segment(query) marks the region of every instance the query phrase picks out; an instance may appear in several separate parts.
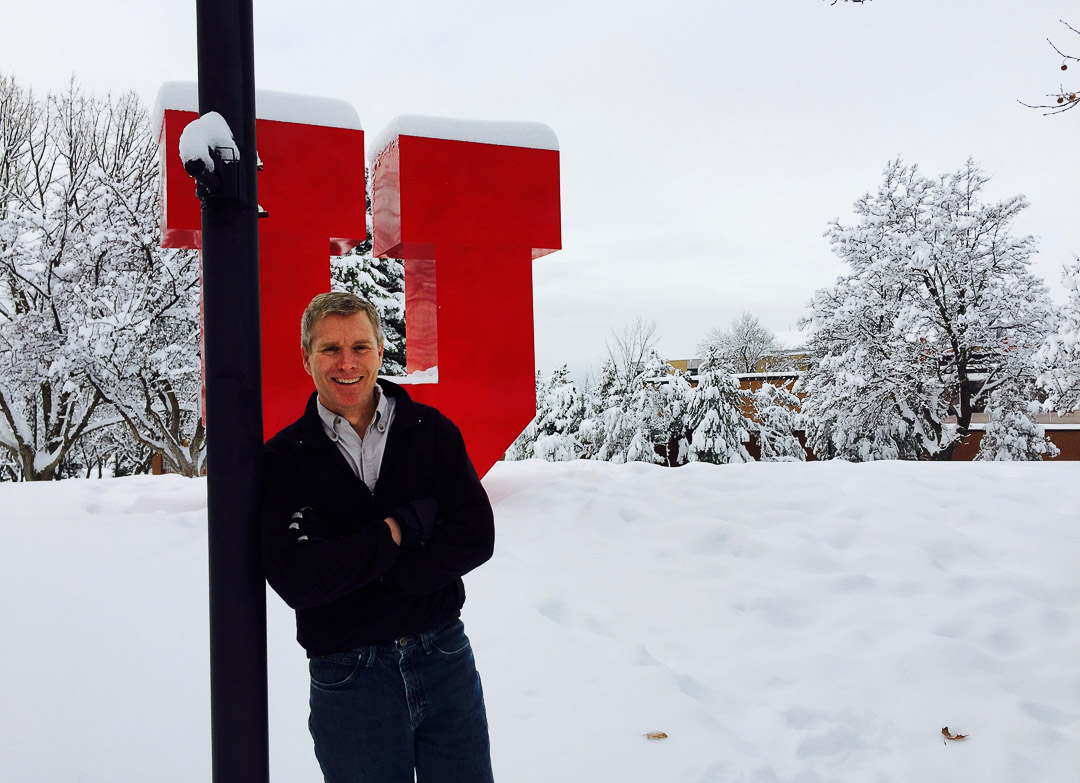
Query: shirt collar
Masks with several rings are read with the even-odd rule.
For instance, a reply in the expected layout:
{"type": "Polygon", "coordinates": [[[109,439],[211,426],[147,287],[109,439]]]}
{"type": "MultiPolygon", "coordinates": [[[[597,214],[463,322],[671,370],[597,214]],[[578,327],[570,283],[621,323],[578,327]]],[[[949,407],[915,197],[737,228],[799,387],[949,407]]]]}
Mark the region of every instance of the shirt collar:
{"type": "Polygon", "coordinates": [[[372,423],[380,433],[384,433],[386,429],[387,410],[388,406],[387,397],[377,383],[374,388],[374,392],[377,398],[377,402],[375,414],[372,423]]]}
{"type": "MultiPolygon", "coordinates": [[[[347,419],[326,407],[316,394],[316,403],[319,416],[327,432],[337,434],[340,428],[352,428],[347,419]]],[[[380,433],[384,433],[386,428],[384,422],[386,418],[387,404],[387,399],[380,386],[376,384],[373,391],[377,399],[375,414],[369,428],[376,427],[380,433]]]]}

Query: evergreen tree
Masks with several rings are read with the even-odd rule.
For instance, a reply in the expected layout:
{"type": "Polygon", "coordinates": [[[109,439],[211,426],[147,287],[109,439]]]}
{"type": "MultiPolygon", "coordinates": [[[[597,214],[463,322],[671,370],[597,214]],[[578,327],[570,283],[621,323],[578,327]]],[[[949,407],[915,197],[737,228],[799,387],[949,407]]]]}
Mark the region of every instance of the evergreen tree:
{"type": "Polygon", "coordinates": [[[542,392],[538,391],[538,408],[535,423],[536,436],[532,448],[534,456],[549,461],[567,461],[579,458],[582,453],[579,432],[585,413],[584,397],[569,376],[568,368],[564,365],[555,371],[542,392]]]}
{"type": "Polygon", "coordinates": [[[671,428],[670,421],[671,413],[667,406],[667,401],[664,389],[667,374],[666,370],[670,368],[655,352],[650,352],[642,371],[638,387],[633,390],[624,411],[625,426],[632,434],[622,461],[638,461],[659,464],[666,461],[667,441],[671,428]]]}
{"type": "MultiPolygon", "coordinates": [[[[608,405],[595,420],[595,430],[603,435],[593,459],[618,463],[628,462],[628,456],[638,434],[637,420],[629,410],[630,399],[623,397],[619,398],[609,398],[608,405]]],[[[639,452],[639,448],[635,447],[635,456],[639,452]]]]}
{"type": "Polygon", "coordinates": [[[613,384],[613,371],[610,361],[606,361],[601,365],[600,376],[595,383],[587,379],[582,392],[583,400],[583,419],[578,432],[582,459],[597,459],[606,439],[603,414],[606,409],[613,384]]]}
{"type": "Polygon", "coordinates": [[[583,456],[603,461],[624,462],[636,431],[629,409],[632,397],[629,391],[635,381],[636,375],[627,380],[622,369],[609,357],[602,365],[599,380],[587,398],[586,410],[587,414],[582,424],[581,433],[583,456]]]}
{"type": "Polygon", "coordinates": [[[658,445],[662,454],[662,464],[673,466],[684,464],[688,460],[689,450],[689,414],[694,395],[694,390],[687,375],[680,370],[671,371],[672,367],[665,362],[665,368],[669,373],[661,388],[664,402],[663,442],[658,445]]]}
{"type": "Polygon", "coordinates": [[[691,432],[688,454],[689,460],[719,464],[734,462],[750,462],[751,458],[743,444],[749,439],[747,423],[742,411],[744,397],[730,366],[722,361],[716,351],[711,350],[699,370],[699,381],[689,407],[687,424],[691,432]]]}
{"type": "Polygon", "coordinates": [[[653,350],[646,361],[639,388],[632,395],[626,410],[626,423],[634,429],[625,457],[625,461],[642,461],[673,466],[685,461],[688,446],[686,418],[692,394],[690,384],[681,372],[676,371],[653,350]]]}
{"type": "Polygon", "coordinates": [[[805,451],[795,433],[801,420],[799,414],[800,402],[797,396],[784,386],[776,386],[770,383],[765,383],[750,396],[754,414],[749,426],[757,441],[759,448],[759,460],[764,462],[781,461],[805,461],[805,451]]]}
{"type": "Polygon", "coordinates": [[[661,377],[667,374],[657,368],[658,359],[653,348],[656,338],[655,325],[640,318],[614,334],[608,344],[608,355],[601,368],[600,380],[587,399],[587,415],[582,427],[583,454],[590,458],[621,463],[627,461],[654,460],[648,444],[658,442],[656,429],[660,424],[656,412],[660,405],[657,392],[647,379],[652,376],[661,377]]]}
{"type": "Polygon", "coordinates": [[[1004,385],[991,392],[986,409],[989,418],[976,459],[988,461],[1007,461],[1040,460],[1044,457],[1053,457],[1059,454],[1057,447],[1046,437],[1044,427],[1037,422],[1035,417],[1041,408],[1039,403],[1031,401],[1032,394],[1024,392],[1014,385],[1004,385]]]}

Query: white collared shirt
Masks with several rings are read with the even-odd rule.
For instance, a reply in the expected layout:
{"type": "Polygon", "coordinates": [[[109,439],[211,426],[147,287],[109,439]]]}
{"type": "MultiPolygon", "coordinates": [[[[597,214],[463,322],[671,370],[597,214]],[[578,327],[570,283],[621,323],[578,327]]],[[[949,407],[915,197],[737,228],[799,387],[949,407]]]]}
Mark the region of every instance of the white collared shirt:
{"type": "Polygon", "coordinates": [[[318,412],[327,436],[336,444],[355,474],[373,491],[378,478],[388,433],[395,414],[395,401],[384,394],[377,384],[373,390],[378,400],[375,413],[363,437],[358,434],[347,419],[325,407],[320,399],[316,399],[318,412]]]}

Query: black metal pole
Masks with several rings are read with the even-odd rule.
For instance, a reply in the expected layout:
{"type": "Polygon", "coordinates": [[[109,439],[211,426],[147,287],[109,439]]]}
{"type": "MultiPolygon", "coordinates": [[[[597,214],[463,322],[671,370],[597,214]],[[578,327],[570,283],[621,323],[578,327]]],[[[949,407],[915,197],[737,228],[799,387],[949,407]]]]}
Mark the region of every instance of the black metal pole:
{"type": "Polygon", "coordinates": [[[215,110],[227,121],[240,152],[239,161],[229,165],[231,181],[218,193],[202,198],[202,283],[206,398],[209,542],[212,771],[214,783],[265,783],[269,780],[265,591],[260,556],[257,510],[262,438],[254,69],[252,0],[196,0],[200,115],[215,110]]]}

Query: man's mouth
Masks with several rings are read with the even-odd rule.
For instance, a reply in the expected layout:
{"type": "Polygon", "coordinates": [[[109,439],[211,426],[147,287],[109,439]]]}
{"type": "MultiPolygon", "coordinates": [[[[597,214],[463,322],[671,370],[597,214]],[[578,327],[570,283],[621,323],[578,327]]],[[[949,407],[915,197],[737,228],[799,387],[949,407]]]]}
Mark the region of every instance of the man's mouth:
{"type": "Polygon", "coordinates": [[[357,383],[362,379],[358,378],[346,379],[334,378],[334,382],[341,385],[351,385],[357,383]]]}

